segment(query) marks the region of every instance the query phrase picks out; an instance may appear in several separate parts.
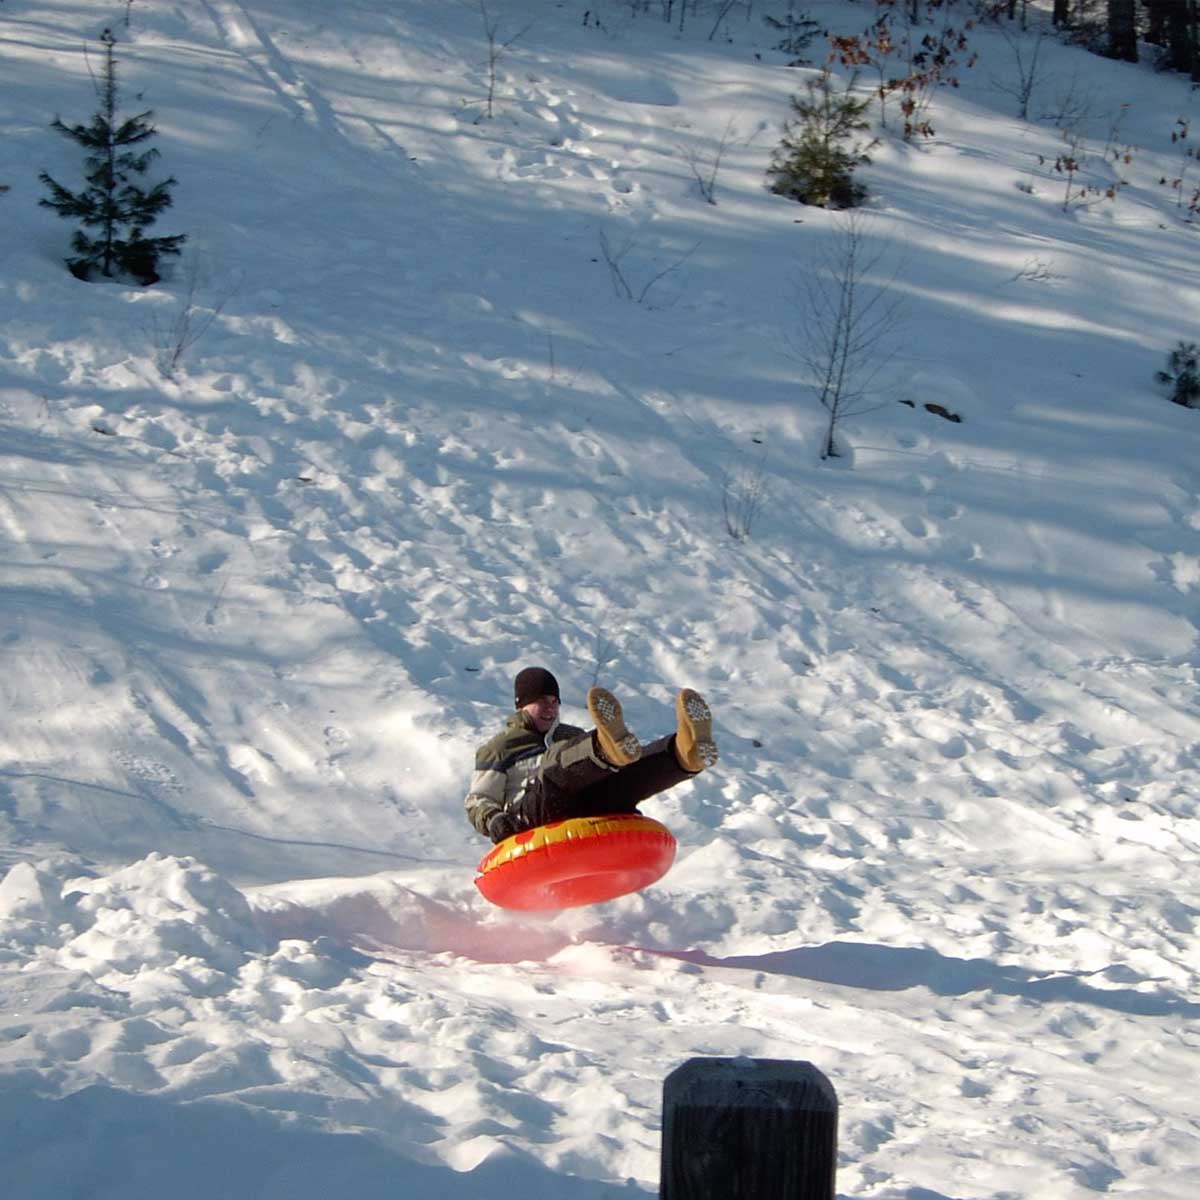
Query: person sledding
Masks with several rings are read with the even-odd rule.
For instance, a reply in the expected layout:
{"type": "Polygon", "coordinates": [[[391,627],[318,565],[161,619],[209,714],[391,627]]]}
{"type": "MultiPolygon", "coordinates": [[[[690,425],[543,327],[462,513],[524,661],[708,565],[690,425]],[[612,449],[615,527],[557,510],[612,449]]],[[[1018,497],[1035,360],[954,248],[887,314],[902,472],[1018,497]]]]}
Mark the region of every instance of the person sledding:
{"type": "Polygon", "coordinates": [[[636,812],[638,803],[697,775],[718,761],[710,707],[696,691],[685,687],[676,696],[676,732],[643,745],[625,724],[620,701],[602,686],[589,689],[586,703],[595,728],[588,730],[559,722],[560,692],[555,675],[542,667],[527,667],[514,680],[515,710],[502,730],[477,750],[471,786],[465,801],[468,818],[475,829],[497,843],[518,832],[552,822],[581,817],[636,812]]]}

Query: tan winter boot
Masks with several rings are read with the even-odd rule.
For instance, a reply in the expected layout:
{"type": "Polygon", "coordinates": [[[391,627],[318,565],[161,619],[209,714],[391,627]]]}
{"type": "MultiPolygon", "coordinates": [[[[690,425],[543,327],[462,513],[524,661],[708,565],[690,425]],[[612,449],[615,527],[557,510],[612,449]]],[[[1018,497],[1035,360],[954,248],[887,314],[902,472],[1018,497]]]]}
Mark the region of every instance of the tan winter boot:
{"type": "Polygon", "coordinates": [[[678,693],[676,700],[677,728],[675,743],[676,758],[683,769],[692,773],[697,773],[716,764],[720,755],[712,735],[712,713],[706,701],[694,690],[685,688],[678,693]]]}
{"type": "Polygon", "coordinates": [[[624,767],[638,760],[641,755],[641,746],[636,736],[629,731],[624,722],[621,705],[612,693],[602,687],[594,687],[587,693],[587,706],[595,726],[598,748],[603,758],[612,766],[624,767]]]}

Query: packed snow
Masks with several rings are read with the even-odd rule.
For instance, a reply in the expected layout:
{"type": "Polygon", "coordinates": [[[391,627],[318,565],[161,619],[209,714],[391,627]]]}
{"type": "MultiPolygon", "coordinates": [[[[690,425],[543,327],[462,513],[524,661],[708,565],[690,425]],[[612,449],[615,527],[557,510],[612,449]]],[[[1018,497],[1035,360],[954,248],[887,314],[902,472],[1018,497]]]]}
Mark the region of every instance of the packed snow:
{"type": "MultiPolygon", "coordinates": [[[[811,1061],[836,1087],[840,1110],[838,1196],[860,1200],[1194,1200],[1200,1172],[1199,712],[1200,414],[1171,403],[1153,375],[1200,324],[1197,230],[1188,207],[1200,170],[1174,133],[1197,112],[1189,81],[1043,37],[1027,121],[1013,91],[1040,31],[979,21],[966,34],[978,60],[932,97],[933,137],[903,142],[892,117],[861,176],[871,192],[859,225],[899,319],[867,398],[840,427],[838,458],[820,459],[826,423],[804,364],[809,282],[845,241],[848,217],[773,196],[764,175],[789,105],[825,54],[820,36],[797,68],[761,18],[786,4],[737,4],[711,38],[714,5],[668,24],[630,1],[286,0],[5,0],[0,10],[0,540],[0,1177],[11,1200],[277,1198],[598,1200],[657,1195],[663,1077],[690,1057],[740,1056],[811,1061]],[[488,906],[472,884],[483,843],[462,814],[474,750],[510,712],[512,675],[532,663],[556,672],[573,722],[593,681],[614,689],[645,739],[670,731],[675,689],[697,687],[716,711],[719,767],[643,805],[680,840],[676,867],[642,894],[553,915],[516,915],[488,906]],[[49,122],[90,118],[104,27],[115,30],[124,112],[150,110],[175,202],[153,231],[189,236],[157,286],[77,282],[63,266],[72,226],[39,204],[39,171],[78,182],[82,156],[49,122]],[[1082,140],[1081,199],[1054,168],[1068,127],[1082,140]]],[[[808,9],[825,29],[860,32],[874,8],[829,0],[808,9]]]]}

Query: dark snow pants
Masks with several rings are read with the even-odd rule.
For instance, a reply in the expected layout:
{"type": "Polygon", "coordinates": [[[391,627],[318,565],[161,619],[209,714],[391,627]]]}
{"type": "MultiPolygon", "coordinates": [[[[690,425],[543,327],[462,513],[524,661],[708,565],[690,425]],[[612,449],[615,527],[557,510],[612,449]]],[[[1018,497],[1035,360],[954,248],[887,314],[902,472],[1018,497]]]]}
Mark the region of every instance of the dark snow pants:
{"type": "Polygon", "coordinates": [[[615,768],[600,762],[590,733],[583,737],[556,743],[547,751],[537,775],[531,782],[518,806],[519,817],[527,828],[562,820],[589,816],[635,812],[638,803],[694,776],[679,765],[674,750],[674,734],[644,745],[640,759],[626,767],[615,768]]]}

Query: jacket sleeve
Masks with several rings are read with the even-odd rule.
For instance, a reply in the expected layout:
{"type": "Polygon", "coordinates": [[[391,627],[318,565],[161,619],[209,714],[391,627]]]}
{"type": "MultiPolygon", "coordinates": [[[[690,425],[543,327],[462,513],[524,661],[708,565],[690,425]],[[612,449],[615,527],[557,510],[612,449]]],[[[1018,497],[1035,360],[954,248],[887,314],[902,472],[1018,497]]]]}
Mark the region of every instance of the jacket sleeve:
{"type": "Polygon", "coordinates": [[[487,824],[490,818],[504,809],[507,778],[506,772],[495,765],[491,755],[485,749],[477,753],[475,766],[465,804],[468,819],[477,832],[487,836],[487,824]]]}

